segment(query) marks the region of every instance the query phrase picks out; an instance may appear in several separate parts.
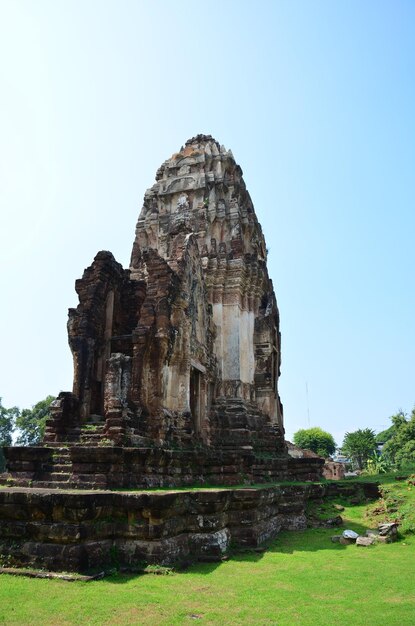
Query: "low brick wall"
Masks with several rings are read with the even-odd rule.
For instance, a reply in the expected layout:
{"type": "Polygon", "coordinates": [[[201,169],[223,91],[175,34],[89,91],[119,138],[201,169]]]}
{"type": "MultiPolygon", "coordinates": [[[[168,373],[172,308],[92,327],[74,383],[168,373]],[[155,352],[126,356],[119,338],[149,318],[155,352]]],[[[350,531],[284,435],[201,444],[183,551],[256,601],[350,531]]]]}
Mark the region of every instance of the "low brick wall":
{"type": "Polygon", "coordinates": [[[254,484],[268,482],[293,481],[315,481],[320,479],[324,460],[319,458],[274,457],[270,455],[258,456],[251,450],[221,451],[185,449],[171,450],[160,448],[144,448],[71,446],[66,448],[36,447],[5,447],[9,476],[0,477],[0,485],[8,481],[20,486],[55,487],[53,483],[59,480],[64,480],[63,487],[110,488],[121,488],[175,487],[201,484],[230,486],[245,483],[254,484]],[[65,475],[59,473],[63,466],[59,464],[60,450],[65,450],[67,455],[65,475]]]}
{"type": "Polygon", "coordinates": [[[377,485],[357,483],[348,485],[332,484],[285,485],[259,488],[148,493],[88,491],[71,492],[22,488],[0,488],[0,559],[10,565],[42,568],[53,571],[84,571],[90,568],[104,568],[111,565],[136,566],[143,562],[164,565],[181,565],[205,559],[219,559],[228,552],[231,545],[242,548],[255,548],[276,537],[281,530],[299,530],[306,527],[305,509],[307,501],[342,494],[349,497],[364,488],[366,497],[377,497],[377,485]]]}

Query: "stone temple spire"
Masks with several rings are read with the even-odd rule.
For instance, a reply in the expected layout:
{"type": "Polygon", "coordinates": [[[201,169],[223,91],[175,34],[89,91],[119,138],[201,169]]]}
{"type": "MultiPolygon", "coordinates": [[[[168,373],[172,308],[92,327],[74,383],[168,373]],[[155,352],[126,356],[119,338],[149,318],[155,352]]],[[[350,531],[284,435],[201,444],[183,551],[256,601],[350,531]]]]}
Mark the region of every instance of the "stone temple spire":
{"type": "Polygon", "coordinates": [[[266,250],[264,238],[255,214],[252,202],[243,181],[241,168],[236,164],[231,151],[222,146],[209,135],[198,135],[187,141],[180,151],[164,162],[157,172],[155,185],[146,191],[143,207],[137,224],[136,235],[131,261],[131,268],[134,274],[134,263],[140,248],[155,247],[164,258],[169,259],[172,255],[171,243],[177,230],[192,232],[197,237],[202,258],[212,253],[212,244],[217,246],[216,252],[222,255],[232,254],[233,258],[247,253],[256,255],[260,260],[266,260],[266,250]]]}
{"type": "Polygon", "coordinates": [[[280,359],[279,315],[272,284],[267,271],[265,241],[239,166],[230,152],[209,135],[196,135],[158,168],[155,184],[145,193],[143,206],[138,219],[129,270],[124,270],[109,252],[100,251],[76,285],[80,305],[69,312],[68,334],[74,360],[74,392],[59,399],[45,437],[49,441],[59,441],[62,437],[78,439],[85,423],[101,424],[103,435],[115,443],[125,445],[168,445],[173,441],[180,446],[204,445],[214,449],[285,451],[281,403],[278,394],[280,359]]]}
{"type": "Polygon", "coordinates": [[[160,167],[156,175],[156,182],[145,194],[143,207],[138,220],[131,258],[131,278],[140,280],[147,274],[146,266],[142,261],[143,251],[155,249],[173,270],[177,270],[178,252],[187,236],[196,240],[208,302],[212,311],[215,334],[214,353],[217,360],[217,373],[216,396],[222,398],[238,398],[255,403],[258,409],[268,416],[270,423],[282,428],[282,412],[277,390],[280,362],[279,316],[273,288],[267,272],[265,240],[242,176],[242,169],[235,162],[233,154],[209,135],[197,135],[186,142],[184,146],[160,167]]]}

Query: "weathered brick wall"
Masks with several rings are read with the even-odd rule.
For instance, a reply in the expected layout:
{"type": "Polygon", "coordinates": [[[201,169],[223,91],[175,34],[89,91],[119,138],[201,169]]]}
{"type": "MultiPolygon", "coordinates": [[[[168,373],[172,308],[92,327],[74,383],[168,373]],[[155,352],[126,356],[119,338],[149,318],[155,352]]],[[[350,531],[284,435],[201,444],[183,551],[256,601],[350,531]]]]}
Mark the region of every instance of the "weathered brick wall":
{"type": "Polygon", "coordinates": [[[201,560],[218,560],[228,552],[231,547],[255,548],[276,537],[281,530],[298,530],[306,527],[305,509],[307,501],[342,494],[349,496],[364,488],[366,497],[377,497],[377,485],[357,483],[348,485],[334,484],[283,485],[274,487],[149,493],[107,492],[72,492],[9,488],[0,489],[0,559],[16,566],[29,566],[51,570],[84,571],[90,568],[103,568],[111,565],[138,566],[143,562],[167,565],[179,565],[201,560]]]}
{"type": "Polygon", "coordinates": [[[216,451],[206,448],[198,450],[169,450],[161,448],[139,448],[74,446],[67,448],[36,448],[14,447],[5,448],[9,478],[0,476],[0,484],[7,482],[22,486],[51,487],[59,486],[64,487],[111,488],[124,487],[128,488],[169,487],[199,485],[226,485],[251,484],[289,480],[306,481],[319,480],[324,460],[319,458],[300,458],[264,456],[257,456],[250,450],[216,451]],[[61,457],[64,452],[67,456],[66,465],[61,464],[61,457]]]}

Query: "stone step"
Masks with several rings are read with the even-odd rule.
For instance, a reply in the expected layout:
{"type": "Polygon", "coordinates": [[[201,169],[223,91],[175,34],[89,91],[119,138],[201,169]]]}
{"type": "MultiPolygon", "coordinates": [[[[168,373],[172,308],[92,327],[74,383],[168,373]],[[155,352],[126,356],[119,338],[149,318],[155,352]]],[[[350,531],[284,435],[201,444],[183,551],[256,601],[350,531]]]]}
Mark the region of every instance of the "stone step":
{"type": "Polygon", "coordinates": [[[46,472],[40,479],[40,480],[45,479],[52,481],[65,482],[69,481],[71,474],[70,472],[46,472]]]}
{"type": "Polygon", "coordinates": [[[102,440],[108,438],[102,434],[99,435],[89,436],[81,436],[80,441],[76,442],[75,447],[81,445],[85,445],[85,442],[89,444],[93,447],[99,445],[102,440]]]}
{"type": "Polygon", "coordinates": [[[80,432],[81,435],[86,433],[89,434],[102,433],[104,430],[104,425],[100,425],[102,426],[95,426],[92,428],[82,428],[80,432]]]}
{"type": "Polygon", "coordinates": [[[95,433],[102,433],[105,427],[105,423],[101,424],[96,424],[84,425],[81,429],[81,434],[88,433],[94,434],[95,433]]]}
{"type": "Polygon", "coordinates": [[[53,453],[52,458],[53,463],[65,462],[69,462],[71,457],[70,454],[69,450],[66,452],[59,452],[53,453]]]}
{"type": "Polygon", "coordinates": [[[70,466],[72,462],[70,456],[66,457],[61,457],[52,459],[48,466],[54,466],[52,467],[61,466],[70,466]]]}
{"type": "Polygon", "coordinates": [[[62,481],[44,480],[37,480],[32,482],[30,486],[34,488],[49,489],[60,489],[58,490],[66,489],[70,489],[74,488],[70,482],[66,483],[62,483],[62,481]]]}
{"type": "Polygon", "coordinates": [[[70,472],[72,468],[72,464],[73,463],[70,462],[66,463],[55,463],[49,467],[46,471],[51,472],[55,472],[59,473],[64,472],[70,472]]]}

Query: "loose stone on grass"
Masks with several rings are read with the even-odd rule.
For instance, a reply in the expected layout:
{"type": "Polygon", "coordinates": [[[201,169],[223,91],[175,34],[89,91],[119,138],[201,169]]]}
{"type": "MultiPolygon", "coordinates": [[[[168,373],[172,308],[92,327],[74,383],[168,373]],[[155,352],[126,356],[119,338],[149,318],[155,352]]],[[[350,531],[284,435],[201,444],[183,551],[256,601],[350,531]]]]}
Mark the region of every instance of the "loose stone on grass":
{"type": "Polygon", "coordinates": [[[392,523],[387,523],[379,524],[378,528],[380,537],[381,536],[396,536],[398,531],[398,524],[395,522],[390,522],[392,523]]]}
{"type": "Polygon", "coordinates": [[[343,545],[349,545],[355,543],[357,539],[360,536],[354,531],[349,529],[345,529],[347,530],[344,530],[339,540],[339,542],[343,545]]]}
{"type": "Polygon", "coordinates": [[[337,526],[341,526],[343,524],[343,520],[341,516],[339,515],[335,516],[335,517],[327,519],[324,524],[327,527],[337,526]]]}
{"type": "Polygon", "coordinates": [[[369,546],[374,544],[374,539],[371,537],[367,537],[359,536],[356,540],[356,545],[359,546],[369,546]]]}
{"type": "Polygon", "coordinates": [[[379,543],[391,543],[392,541],[391,537],[387,536],[379,536],[381,535],[377,536],[376,541],[379,543]]]}
{"type": "Polygon", "coordinates": [[[355,539],[350,538],[341,536],[339,540],[339,543],[342,545],[350,545],[355,543],[355,539]]]}
{"type": "Polygon", "coordinates": [[[346,538],[351,539],[354,541],[359,537],[359,534],[352,530],[348,529],[347,529],[343,531],[342,536],[346,538]]]}

